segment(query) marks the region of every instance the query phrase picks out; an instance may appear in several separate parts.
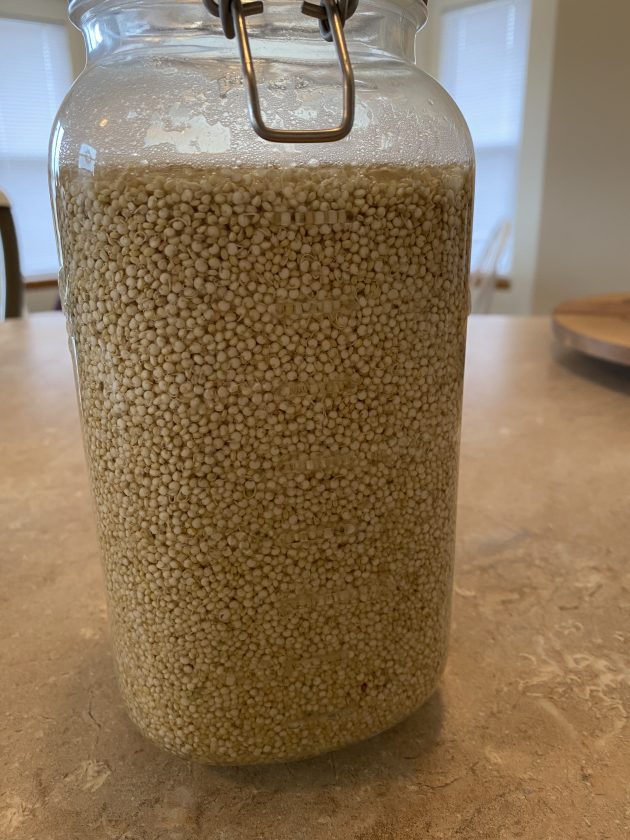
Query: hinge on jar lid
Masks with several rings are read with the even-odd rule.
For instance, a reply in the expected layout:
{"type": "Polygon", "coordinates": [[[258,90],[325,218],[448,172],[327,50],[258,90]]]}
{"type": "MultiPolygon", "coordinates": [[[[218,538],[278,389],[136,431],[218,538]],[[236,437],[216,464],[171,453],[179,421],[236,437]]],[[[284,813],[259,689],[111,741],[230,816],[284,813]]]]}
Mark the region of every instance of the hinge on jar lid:
{"type": "Polygon", "coordinates": [[[359,0],[320,0],[320,5],[304,0],[301,13],[319,19],[321,35],[325,40],[334,42],[342,75],[343,89],[343,114],[341,123],[337,127],[320,129],[296,130],[277,129],[266,125],[262,115],[255,72],[245,18],[263,12],[263,2],[259,0],[243,3],[239,0],[203,0],[204,4],[213,15],[220,18],[225,36],[230,39],[237,37],[242,66],[247,88],[249,118],[254,131],[262,138],[270,142],[293,143],[316,143],[340,140],[348,135],[354,123],[355,97],[354,78],[343,30],[345,22],[356,10],[359,0]]]}

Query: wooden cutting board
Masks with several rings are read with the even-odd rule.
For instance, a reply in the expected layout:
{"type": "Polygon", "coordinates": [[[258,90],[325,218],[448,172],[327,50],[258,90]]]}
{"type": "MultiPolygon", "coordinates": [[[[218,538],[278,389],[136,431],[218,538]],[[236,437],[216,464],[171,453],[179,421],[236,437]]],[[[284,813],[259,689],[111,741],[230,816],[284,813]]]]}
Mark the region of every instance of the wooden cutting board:
{"type": "Polygon", "coordinates": [[[553,312],[553,326],[555,335],[563,345],[598,358],[630,366],[630,292],[609,294],[569,301],[558,306],[553,312]]]}

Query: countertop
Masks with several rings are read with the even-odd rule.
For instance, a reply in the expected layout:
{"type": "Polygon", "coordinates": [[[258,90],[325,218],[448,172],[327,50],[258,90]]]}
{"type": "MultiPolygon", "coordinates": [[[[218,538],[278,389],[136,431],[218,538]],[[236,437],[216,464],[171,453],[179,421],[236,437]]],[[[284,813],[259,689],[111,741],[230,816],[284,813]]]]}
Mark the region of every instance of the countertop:
{"type": "Polygon", "coordinates": [[[313,760],[290,765],[220,769],[188,763],[161,753],[137,732],[124,713],[113,679],[102,582],[63,318],[49,315],[0,324],[0,675],[0,837],[4,840],[482,840],[622,840],[630,836],[630,498],[630,371],[573,355],[555,346],[547,319],[472,318],[470,329],[461,463],[456,578],[450,659],[440,689],[423,708],[403,724],[362,744],[313,760]]]}

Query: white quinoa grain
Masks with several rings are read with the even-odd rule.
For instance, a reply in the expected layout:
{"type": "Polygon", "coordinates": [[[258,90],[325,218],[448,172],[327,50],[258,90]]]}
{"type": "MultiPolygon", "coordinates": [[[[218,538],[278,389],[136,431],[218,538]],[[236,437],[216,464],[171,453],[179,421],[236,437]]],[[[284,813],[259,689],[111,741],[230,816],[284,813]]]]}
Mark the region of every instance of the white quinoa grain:
{"type": "Polygon", "coordinates": [[[78,386],[103,554],[119,682],[132,718],[151,739],[177,754],[215,763],[247,763],[309,756],[378,732],[408,715],[433,691],[445,660],[452,572],[458,440],[465,336],[472,173],[463,167],[360,167],[200,169],[181,167],[142,170],[97,168],[94,174],[62,171],[56,188],[64,271],[61,297],[76,347],[78,386]]]}

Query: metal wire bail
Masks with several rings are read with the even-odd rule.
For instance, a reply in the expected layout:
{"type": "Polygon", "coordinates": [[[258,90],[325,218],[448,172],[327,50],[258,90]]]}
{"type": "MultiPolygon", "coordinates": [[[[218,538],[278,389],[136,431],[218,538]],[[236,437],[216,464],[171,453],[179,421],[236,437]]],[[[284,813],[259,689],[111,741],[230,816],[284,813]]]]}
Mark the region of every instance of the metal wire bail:
{"type": "MultiPolygon", "coordinates": [[[[301,7],[302,13],[315,18],[319,20],[320,33],[323,39],[329,42],[333,40],[333,37],[326,10],[323,3],[317,4],[304,0],[301,7]]],[[[346,21],[354,14],[358,6],[359,0],[337,0],[337,5],[342,24],[345,25],[346,21]]]]}
{"type": "Polygon", "coordinates": [[[254,0],[244,3],[238,0],[203,0],[205,6],[215,16],[220,18],[225,36],[229,39],[237,38],[242,67],[247,89],[249,119],[254,131],[263,139],[270,142],[293,143],[314,143],[335,141],[345,138],[353,128],[355,107],[355,92],[354,77],[343,30],[345,22],[356,10],[359,0],[320,0],[320,5],[304,0],[301,9],[303,14],[318,19],[322,38],[334,43],[342,75],[343,97],[343,114],[341,122],[337,127],[321,129],[296,130],[280,129],[267,126],[262,115],[256,77],[245,19],[251,15],[262,13],[264,9],[262,0],[254,0]]]}

